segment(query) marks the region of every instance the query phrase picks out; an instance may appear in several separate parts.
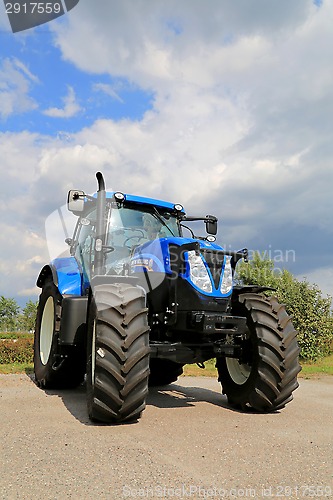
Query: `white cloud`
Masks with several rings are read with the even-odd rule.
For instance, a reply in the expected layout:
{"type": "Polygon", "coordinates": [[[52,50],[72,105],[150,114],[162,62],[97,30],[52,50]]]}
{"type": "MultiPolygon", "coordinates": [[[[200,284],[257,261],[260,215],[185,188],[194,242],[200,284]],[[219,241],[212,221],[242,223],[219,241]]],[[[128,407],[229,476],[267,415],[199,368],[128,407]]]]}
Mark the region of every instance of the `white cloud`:
{"type": "Polygon", "coordinates": [[[116,100],[122,103],[124,102],[123,100],[114,89],[112,85],[100,83],[97,83],[93,85],[93,91],[97,92],[99,91],[104,93],[116,100]]]}
{"type": "MultiPolygon", "coordinates": [[[[210,0],[210,4],[197,0],[172,1],[148,0],[99,1],[98,8],[91,9],[91,2],[81,0],[67,24],[50,23],[64,58],[89,73],[120,76],[154,93],[153,107],[139,120],[100,120],[63,141],[30,134],[6,134],[0,152],[3,162],[0,168],[5,181],[3,189],[15,194],[9,202],[11,209],[8,219],[14,220],[15,215],[29,223],[35,221],[35,232],[42,238],[44,220],[53,210],[63,205],[68,188],[76,188],[90,192],[96,189],[95,171],[104,171],[107,188],[181,202],[191,214],[216,213],[221,220],[219,232],[221,242],[239,247],[248,245],[252,248],[293,248],[297,253],[297,262],[292,263],[291,272],[310,274],[317,265],[315,261],[332,247],[332,141],[331,115],[333,110],[332,29],[333,5],[327,2],[319,9],[309,0],[282,1],[268,4],[266,0],[241,0],[237,2],[210,0]]],[[[80,110],[71,87],[63,108],[50,108],[46,114],[61,117],[71,116],[80,110]]],[[[98,82],[92,90],[105,92],[116,100],[119,96],[113,87],[98,82]]],[[[33,252],[27,254],[27,262],[41,254],[35,244],[33,252]]],[[[14,255],[21,261],[24,250],[14,255]]],[[[26,72],[19,71],[25,78],[32,81],[26,72]]],[[[317,273],[319,286],[322,277],[317,273]]]]}
{"type": "MultiPolygon", "coordinates": [[[[68,26],[61,24],[52,26],[58,35],[57,42],[65,58],[72,61],[84,70],[100,73],[107,71],[114,75],[124,75],[144,86],[156,88],[157,84],[164,80],[172,83],[175,76],[185,79],[189,69],[195,65],[195,76],[209,78],[212,70],[215,75],[222,70],[220,64],[208,67],[213,60],[217,49],[225,53],[228,62],[234,46],[241,45],[245,39],[249,42],[248,52],[253,53],[252,39],[256,40],[284,38],[305,22],[310,10],[315,11],[310,0],[295,0],[292,5],[285,0],[273,5],[262,0],[230,2],[226,0],[210,0],[209,4],[200,0],[169,1],[157,0],[124,0],[120,2],[105,0],[99,0],[98,9],[92,9],[89,0],[81,0],[75,15],[70,17],[68,26]],[[81,51],[83,40],[89,40],[89,45],[85,44],[85,51],[81,51]]],[[[246,64],[246,51],[243,57],[232,58],[233,64],[239,67],[246,64]]]]}
{"type": "Polygon", "coordinates": [[[35,75],[28,69],[26,65],[22,63],[23,62],[16,58],[13,58],[13,63],[17,69],[21,71],[22,73],[26,75],[27,78],[31,81],[35,83],[39,83],[39,80],[37,76],[35,75]]]}
{"type": "Polygon", "coordinates": [[[0,63],[0,117],[5,121],[10,115],[22,113],[35,109],[38,106],[35,100],[29,96],[29,93],[33,84],[39,83],[38,78],[32,74],[24,63],[16,58],[4,58],[0,63]]]}
{"type": "Polygon", "coordinates": [[[38,289],[33,287],[36,281],[37,274],[48,258],[45,248],[45,243],[42,237],[35,234],[22,223],[17,221],[14,227],[9,220],[0,223],[0,237],[1,257],[0,262],[1,284],[1,294],[7,296],[15,296],[20,295],[24,296],[23,289],[29,289],[29,295],[38,295],[38,289]]]}
{"type": "Polygon", "coordinates": [[[51,107],[43,111],[45,115],[56,118],[70,118],[78,114],[82,109],[76,100],[76,96],[74,90],[71,86],[68,86],[68,92],[66,96],[62,98],[64,104],[64,108],[51,107]]]}

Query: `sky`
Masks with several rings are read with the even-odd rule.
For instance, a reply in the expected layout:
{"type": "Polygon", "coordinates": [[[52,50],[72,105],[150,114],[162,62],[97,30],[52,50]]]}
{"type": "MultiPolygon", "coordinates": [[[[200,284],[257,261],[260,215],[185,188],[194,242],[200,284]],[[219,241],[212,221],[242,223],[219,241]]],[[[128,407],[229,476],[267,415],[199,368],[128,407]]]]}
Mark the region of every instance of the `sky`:
{"type": "Polygon", "coordinates": [[[219,220],[218,243],[230,249],[247,248],[267,253],[279,268],[286,268],[299,278],[317,284],[324,294],[333,295],[333,199],[332,195],[333,181],[333,2],[326,0],[281,0],[277,2],[265,0],[121,0],[80,0],[77,6],[65,15],[41,26],[12,34],[2,2],[0,11],[0,295],[15,298],[23,306],[28,299],[36,300],[40,290],[34,285],[39,271],[50,259],[45,227],[50,215],[65,204],[68,189],[81,189],[88,193],[96,191],[95,172],[103,171],[108,189],[182,203],[189,215],[215,214],[219,220]]]}

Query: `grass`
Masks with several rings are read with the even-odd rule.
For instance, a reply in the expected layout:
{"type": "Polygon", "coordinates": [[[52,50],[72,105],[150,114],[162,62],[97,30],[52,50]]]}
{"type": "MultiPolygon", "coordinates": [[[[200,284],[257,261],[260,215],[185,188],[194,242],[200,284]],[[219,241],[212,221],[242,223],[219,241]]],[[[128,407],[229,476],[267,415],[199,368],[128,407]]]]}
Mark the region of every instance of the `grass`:
{"type": "MultiPolygon", "coordinates": [[[[320,375],[333,375],[333,353],[330,356],[320,359],[315,362],[309,362],[301,361],[302,370],[299,375],[299,377],[308,378],[320,375]]],[[[205,370],[196,365],[184,365],[184,376],[193,376],[217,377],[217,371],[215,367],[215,360],[210,360],[205,363],[205,370]]],[[[33,363],[14,363],[12,364],[0,364],[0,374],[26,373],[33,373],[33,363]]],[[[26,333],[1,333],[1,339],[26,338],[31,338],[32,334],[26,333]]]]}
{"type": "MultiPolygon", "coordinates": [[[[333,355],[320,359],[315,362],[309,362],[301,361],[302,370],[299,375],[300,378],[309,378],[313,376],[324,375],[333,375],[333,355]]],[[[217,377],[217,371],[215,367],[215,360],[210,360],[205,363],[205,369],[202,369],[196,365],[185,365],[184,370],[184,376],[198,376],[217,377]]]]}
{"type": "Polygon", "coordinates": [[[205,367],[204,369],[200,368],[199,366],[195,364],[185,365],[184,368],[184,375],[187,376],[198,376],[213,377],[217,377],[217,371],[215,367],[215,361],[216,360],[212,359],[204,363],[205,367]]]}
{"type": "Polygon", "coordinates": [[[314,362],[301,362],[302,367],[302,371],[299,375],[304,378],[308,378],[315,375],[325,374],[326,375],[333,375],[333,354],[314,362]]]}
{"type": "MultiPolygon", "coordinates": [[[[316,362],[301,362],[302,370],[299,375],[300,378],[309,378],[321,375],[333,375],[333,353],[332,355],[321,359],[316,362]]],[[[205,369],[200,368],[196,364],[184,366],[184,375],[197,377],[199,376],[212,377],[217,378],[217,371],[215,367],[215,360],[210,360],[205,363],[205,369]]],[[[15,363],[13,364],[0,364],[0,373],[3,374],[26,373],[33,373],[33,363],[15,363]]]]}
{"type": "Polygon", "coordinates": [[[33,364],[31,363],[15,363],[11,364],[0,364],[0,374],[10,374],[29,373],[33,373],[33,364]]]}
{"type": "MultiPolygon", "coordinates": [[[[298,377],[307,378],[318,375],[333,375],[333,354],[321,359],[316,362],[301,362],[302,370],[298,377]]],[[[184,376],[195,376],[217,377],[217,373],[214,360],[205,361],[205,369],[200,368],[196,364],[184,366],[184,376]]],[[[0,374],[21,373],[33,373],[33,363],[15,363],[13,364],[0,364],[0,374]]]]}

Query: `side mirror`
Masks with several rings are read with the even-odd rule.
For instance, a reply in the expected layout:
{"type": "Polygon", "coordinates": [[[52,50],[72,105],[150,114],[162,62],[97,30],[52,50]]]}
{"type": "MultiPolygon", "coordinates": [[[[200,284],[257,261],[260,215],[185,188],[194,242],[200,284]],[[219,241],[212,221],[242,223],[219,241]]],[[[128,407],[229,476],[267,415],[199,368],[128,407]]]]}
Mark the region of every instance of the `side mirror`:
{"type": "Polygon", "coordinates": [[[210,215],[207,215],[206,218],[205,222],[206,226],[206,231],[208,234],[215,235],[217,234],[217,223],[218,219],[214,216],[210,215]]]}
{"type": "Polygon", "coordinates": [[[85,194],[83,191],[75,190],[70,190],[68,194],[67,205],[68,210],[74,213],[75,214],[80,214],[84,209],[84,202],[85,194]]]}

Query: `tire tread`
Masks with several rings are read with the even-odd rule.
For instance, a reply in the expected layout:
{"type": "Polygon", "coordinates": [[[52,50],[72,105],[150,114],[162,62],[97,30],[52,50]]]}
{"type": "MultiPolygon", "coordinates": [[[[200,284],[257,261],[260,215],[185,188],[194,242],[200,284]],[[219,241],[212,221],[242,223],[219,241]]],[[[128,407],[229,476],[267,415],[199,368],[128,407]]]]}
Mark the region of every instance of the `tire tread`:
{"type": "Polygon", "coordinates": [[[88,396],[88,410],[90,418],[109,423],[119,423],[131,421],[139,418],[145,407],[145,402],[148,391],[149,363],[149,329],[145,304],[145,294],[141,288],[122,283],[122,284],[96,286],[94,290],[94,300],[96,316],[96,341],[95,385],[91,383],[90,391],[92,395],[88,396]],[[103,348],[103,358],[98,355],[98,348],[103,348]]]}
{"type": "Polygon", "coordinates": [[[217,365],[219,376],[219,380],[222,384],[222,390],[228,397],[230,403],[245,408],[251,407],[256,410],[264,412],[277,410],[284,407],[293,397],[292,393],[298,386],[297,375],[301,369],[298,360],[300,350],[296,338],[297,334],[287,313],[284,305],[280,304],[275,297],[267,297],[263,295],[254,293],[244,293],[239,296],[239,301],[247,315],[249,331],[255,332],[257,357],[249,379],[243,384],[236,384],[226,372],[226,364],[223,359],[217,359],[217,365]]]}

